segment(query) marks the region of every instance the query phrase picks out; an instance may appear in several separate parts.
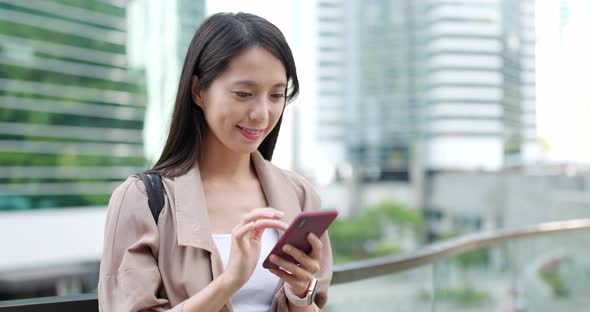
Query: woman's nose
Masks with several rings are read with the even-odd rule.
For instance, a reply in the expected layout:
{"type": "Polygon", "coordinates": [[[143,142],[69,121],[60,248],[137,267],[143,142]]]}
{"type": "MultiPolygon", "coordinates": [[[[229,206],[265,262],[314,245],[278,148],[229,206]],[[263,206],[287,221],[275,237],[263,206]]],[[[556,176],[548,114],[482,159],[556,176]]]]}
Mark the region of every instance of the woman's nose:
{"type": "Polygon", "coordinates": [[[255,101],[250,109],[249,114],[249,119],[259,122],[263,122],[267,120],[269,115],[270,104],[271,104],[268,99],[267,99],[262,98],[256,101],[255,101]]]}

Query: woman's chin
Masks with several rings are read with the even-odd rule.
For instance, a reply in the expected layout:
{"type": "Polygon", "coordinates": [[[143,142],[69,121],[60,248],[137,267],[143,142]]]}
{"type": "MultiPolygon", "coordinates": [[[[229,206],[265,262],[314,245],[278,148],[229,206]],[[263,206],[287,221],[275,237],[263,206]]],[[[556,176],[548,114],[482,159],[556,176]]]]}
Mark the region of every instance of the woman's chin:
{"type": "Polygon", "coordinates": [[[230,149],[236,153],[241,154],[250,154],[256,151],[260,145],[260,143],[256,143],[258,144],[241,144],[230,149]]]}

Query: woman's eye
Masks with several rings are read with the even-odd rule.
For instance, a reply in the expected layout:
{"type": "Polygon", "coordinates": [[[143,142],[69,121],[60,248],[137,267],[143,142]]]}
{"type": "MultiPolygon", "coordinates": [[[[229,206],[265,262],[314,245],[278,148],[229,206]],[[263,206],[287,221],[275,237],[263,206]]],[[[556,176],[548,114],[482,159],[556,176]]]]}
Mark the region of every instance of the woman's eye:
{"type": "Polygon", "coordinates": [[[245,98],[252,95],[251,93],[238,91],[237,92],[233,92],[238,96],[244,98],[245,98]]]}
{"type": "Polygon", "coordinates": [[[272,94],[273,99],[274,98],[278,98],[276,99],[281,98],[285,98],[285,95],[281,93],[279,94],[272,94]]]}

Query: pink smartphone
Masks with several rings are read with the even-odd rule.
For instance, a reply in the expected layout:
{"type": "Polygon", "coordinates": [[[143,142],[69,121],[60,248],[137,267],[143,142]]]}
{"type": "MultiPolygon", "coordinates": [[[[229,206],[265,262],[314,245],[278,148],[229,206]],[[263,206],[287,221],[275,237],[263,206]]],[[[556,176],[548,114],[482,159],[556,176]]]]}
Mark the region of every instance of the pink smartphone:
{"type": "Polygon", "coordinates": [[[285,244],[289,244],[303,251],[308,254],[311,252],[312,248],[307,238],[309,233],[314,233],[317,237],[321,237],[328,228],[330,224],[334,221],[338,214],[337,210],[322,210],[318,211],[308,211],[300,213],[291,223],[285,232],[278,241],[264,261],[262,266],[267,269],[273,268],[278,270],[278,266],[270,261],[270,256],[274,254],[284,259],[294,263],[298,263],[295,259],[283,251],[282,248],[285,244]]]}

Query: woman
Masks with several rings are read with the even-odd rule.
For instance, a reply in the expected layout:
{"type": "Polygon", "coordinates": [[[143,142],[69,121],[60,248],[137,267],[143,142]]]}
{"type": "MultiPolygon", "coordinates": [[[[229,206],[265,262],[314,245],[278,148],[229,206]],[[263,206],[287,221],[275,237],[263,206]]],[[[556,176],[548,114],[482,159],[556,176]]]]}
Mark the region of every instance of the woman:
{"type": "Polygon", "coordinates": [[[297,266],[278,257],[270,260],[286,270],[265,270],[260,264],[293,218],[303,210],[320,209],[319,197],[307,181],[299,176],[276,167],[270,162],[278,135],[285,105],[297,95],[299,89],[293,55],[280,30],[264,19],[254,15],[242,13],[234,14],[220,13],[207,18],[197,31],[188,50],[179,85],[169,136],[161,157],[152,170],[162,175],[166,198],[157,225],[148,208],[145,185],[134,175],[114,191],[108,209],[99,284],[99,304],[102,311],[314,311],[325,305],[331,276],[331,251],[327,234],[318,239],[312,234],[307,238],[314,248],[309,255],[291,246],[286,251],[301,263],[297,266]],[[309,295],[312,285],[317,285],[315,298],[309,295]]]}

